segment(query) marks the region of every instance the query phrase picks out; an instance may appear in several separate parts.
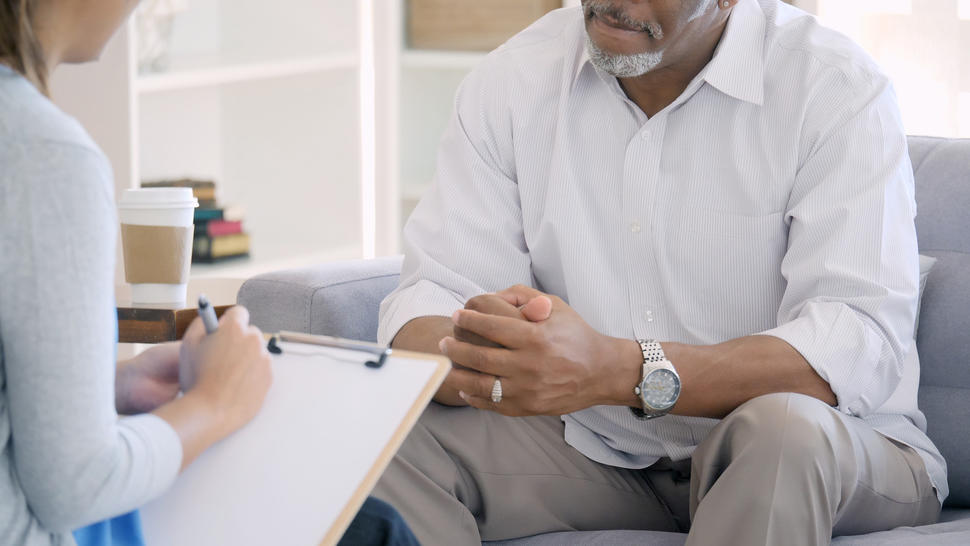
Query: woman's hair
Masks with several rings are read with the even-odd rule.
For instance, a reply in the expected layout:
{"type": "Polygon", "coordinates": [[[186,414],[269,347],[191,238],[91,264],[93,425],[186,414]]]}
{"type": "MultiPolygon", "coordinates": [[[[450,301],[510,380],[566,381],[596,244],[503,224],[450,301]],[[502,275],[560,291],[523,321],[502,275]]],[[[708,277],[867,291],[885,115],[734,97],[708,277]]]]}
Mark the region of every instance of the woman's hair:
{"type": "Polygon", "coordinates": [[[38,86],[42,92],[47,93],[47,71],[41,47],[33,28],[33,18],[37,0],[0,0],[0,60],[6,63],[38,86]]]}

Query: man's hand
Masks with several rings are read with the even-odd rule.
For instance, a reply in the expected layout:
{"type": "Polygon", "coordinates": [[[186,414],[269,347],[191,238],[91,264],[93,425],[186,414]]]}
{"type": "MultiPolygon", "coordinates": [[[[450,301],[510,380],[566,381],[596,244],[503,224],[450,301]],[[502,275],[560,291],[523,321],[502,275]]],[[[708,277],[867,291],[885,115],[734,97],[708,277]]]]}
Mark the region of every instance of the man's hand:
{"type": "MultiPolygon", "coordinates": [[[[471,298],[466,302],[465,309],[491,315],[507,317],[534,322],[538,322],[548,319],[551,312],[551,301],[546,297],[534,298],[522,302],[507,290],[496,294],[485,294],[471,298]]],[[[453,337],[457,340],[485,347],[501,347],[501,345],[474,332],[465,329],[455,324],[453,337]]]]}
{"type": "MultiPolygon", "coordinates": [[[[455,325],[450,317],[438,316],[426,316],[413,319],[404,325],[392,341],[392,348],[431,353],[440,352],[439,344],[444,337],[452,337],[471,344],[480,344],[498,347],[495,343],[455,325]]],[[[528,320],[537,321],[548,318],[550,310],[550,301],[546,298],[531,304],[517,304],[496,294],[484,294],[469,299],[465,307],[484,313],[507,317],[514,320],[524,321],[528,320]]],[[[466,368],[459,363],[454,363],[454,367],[435,395],[434,400],[439,403],[452,406],[464,406],[468,404],[458,396],[457,386],[460,381],[467,382],[482,374],[466,368]]]]}
{"type": "Polygon", "coordinates": [[[494,346],[483,346],[447,336],[439,344],[443,354],[471,370],[454,370],[449,379],[465,401],[472,406],[514,416],[535,415],[562,415],[597,405],[635,403],[631,386],[637,382],[642,356],[635,342],[610,337],[597,332],[561,299],[527,287],[517,286],[495,294],[515,309],[521,308],[534,318],[547,317],[536,321],[491,314],[468,308],[456,312],[452,317],[456,327],[490,341],[494,346]],[[495,405],[490,397],[495,378],[502,379],[503,400],[495,405]]]}
{"type": "MultiPolygon", "coordinates": [[[[516,305],[495,294],[484,294],[470,299],[466,302],[465,309],[492,316],[502,317],[520,322],[545,320],[549,315],[549,305],[516,305]]],[[[437,402],[452,405],[466,405],[468,402],[459,397],[459,387],[471,381],[478,380],[483,377],[481,373],[464,366],[462,362],[452,359],[454,367],[441,386],[435,398],[437,402]]],[[[474,332],[454,324],[452,330],[452,337],[467,344],[485,347],[501,348],[501,345],[474,332]]]]}
{"type": "Polygon", "coordinates": [[[119,363],[116,373],[116,410],[122,414],[137,414],[151,411],[174,399],[179,391],[179,358],[180,342],[173,342],[154,346],[139,354],[132,359],[119,363]]]}

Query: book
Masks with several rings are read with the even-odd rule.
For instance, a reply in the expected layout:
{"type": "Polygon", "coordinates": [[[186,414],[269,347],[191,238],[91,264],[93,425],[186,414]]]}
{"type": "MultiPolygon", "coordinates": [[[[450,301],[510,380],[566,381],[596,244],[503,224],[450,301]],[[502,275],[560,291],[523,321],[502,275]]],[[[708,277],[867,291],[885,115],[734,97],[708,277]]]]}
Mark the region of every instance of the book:
{"type": "Polygon", "coordinates": [[[195,223],[206,222],[213,220],[224,220],[223,209],[219,208],[206,208],[200,207],[195,209],[194,214],[194,219],[195,223]]]}
{"type": "Polygon", "coordinates": [[[208,221],[200,222],[195,225],[195,235],[207,235],[211,237],[216,237],[226,235],[241,233],[243,232],[241,220],[210,220],[208,221]]]}
{"type": "Polygon", "coordinates": [[[245,208],[241,206],[237,205],[228,205],[223,207],[223,219],[227,221],[242,221],[246,213],[245,208]]]}
{"type": "Polygon", "coordinates": [[[193,262],[210,262],[231,257],[238,257],[247,256],[250,250],[250,236],[246,233],[238,233],[213,237],[206,234],[195,235],[193,243],[193,262]]]}
{"type": "Polygon", "coordinates": [[[215,189],[215,182],[211,180],[203,180],[197,179],[184,178],[180,179],[163,180],[151,181],[143,181],[140,186],[144,188],[161,187],[187,187],[195,189],[215,189]]]}
{"type": "Polygon", "coordinates": [[[184,178],[180,179],[152,181],[143,181],[140,187],[147,188],[180,187],[187,187],[192,189],[194,197],[199,200],[200,206],[214,208],[216,204],[216,193],[215,182],[210,180],[200,180],[184,178]]]}

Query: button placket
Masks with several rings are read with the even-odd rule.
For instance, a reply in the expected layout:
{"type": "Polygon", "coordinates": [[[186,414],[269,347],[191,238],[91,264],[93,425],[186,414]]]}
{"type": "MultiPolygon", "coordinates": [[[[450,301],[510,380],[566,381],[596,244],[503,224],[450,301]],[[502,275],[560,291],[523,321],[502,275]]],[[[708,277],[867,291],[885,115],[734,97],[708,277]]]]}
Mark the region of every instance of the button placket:
{"type": "Polygon", "coordinates": [[[624,165],[624,211],[630,232],[628,239],[627,267],[631,315],[633,330],[638,337],[656,337],[666,328],[661,328],[659,305],[660,284],[658,279],[654,233],[652,225],[660,173],[660,164],[665,123],[664,116],[652,118],[647,123],[651,127],[642,127],[638,134],[640,138],[631,140],[626,151],[627,156],[624,165]]]}

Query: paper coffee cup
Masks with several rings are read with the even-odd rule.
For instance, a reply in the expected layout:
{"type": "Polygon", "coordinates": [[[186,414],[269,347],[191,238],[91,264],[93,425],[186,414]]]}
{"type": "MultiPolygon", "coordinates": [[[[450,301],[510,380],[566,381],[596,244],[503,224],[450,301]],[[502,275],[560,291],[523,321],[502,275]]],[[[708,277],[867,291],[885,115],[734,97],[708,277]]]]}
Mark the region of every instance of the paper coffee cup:
{"type": "Polygon", "coordinates": [[[142,188],[126,190],[118,205],[122,236],[126,281],[131,284],[132,303],[151,304],[185,303],[191,261],[194,230],[194,210],[199,204],[193,196],[191,188],[142,188]]]}

